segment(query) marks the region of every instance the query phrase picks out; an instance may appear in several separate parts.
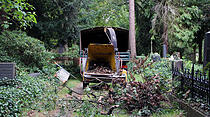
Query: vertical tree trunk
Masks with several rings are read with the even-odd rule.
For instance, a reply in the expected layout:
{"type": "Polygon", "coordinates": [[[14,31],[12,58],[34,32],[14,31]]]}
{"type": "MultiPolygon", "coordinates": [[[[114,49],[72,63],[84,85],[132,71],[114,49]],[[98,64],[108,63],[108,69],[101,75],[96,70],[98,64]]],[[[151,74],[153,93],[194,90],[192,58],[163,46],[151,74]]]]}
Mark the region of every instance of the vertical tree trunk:
{"type": "MultiPolygon", "coordinates": [[[[162,39],[163,37],[163,43],[166,47],[166,50],[165,55],[167,55],[168,51],[168,24],[167,20],[168,14],[168,6],[166,6],[165,12],[165,16],[163,18],[163,34],[162,39]]],[[[164,51],[163,50],[163,52],[164,52],[164,51]]]]}
{"type": "Polygon", "coordinates": [[[131,56],[132,58],[136,57],[136,48],[135,33],[135,15],[134,4],[134,0],[129,0],[129,41],[131,52],[131,56]]]}
{"type": "Polygon", "coordinates": [[[193,63],[196,63],[196,44],[193,48],[193,63]]]}

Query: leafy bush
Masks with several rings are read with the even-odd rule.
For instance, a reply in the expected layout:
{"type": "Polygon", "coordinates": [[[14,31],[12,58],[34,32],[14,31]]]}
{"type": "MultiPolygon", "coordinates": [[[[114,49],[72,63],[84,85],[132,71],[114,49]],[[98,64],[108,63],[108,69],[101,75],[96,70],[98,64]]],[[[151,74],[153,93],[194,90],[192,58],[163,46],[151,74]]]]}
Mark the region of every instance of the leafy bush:
{"type": "Polygon", "coordinates": [[[138,59],[136,59],[128,63],[128,69],[133,77],[138,80],[139,77],[135,77],[137,76],[141,76],[142,79],[146,81],[150,81],[152,77],[156,76],[158,79],[160,83],[160,88],[162,93],[163,92],[171,91],[172,81],[171,64],[171,62],[169,60],[165,59],[160,59],[160,61],[154,62],[152,60],[150,56],[147,57],[143,56],[138,59]]]}
{"type": "Polygon", "coordinates": [[[82,76],[80,75],[79,60],[79,46],[75,44],[71,44],[73,45],[68,49],[69,50],[65,52],[60,54],[58,53],[53,53],[52,57],[53,55],[55,58],[64,57],[64,58],[67,57],[69,57],[67,58],[72,60],[61,60],[62,63],[59,64],[65,69],[72,74],[77,77],[78,77],[82,76]]]}
{"type": "Polygon", "coordinates": [[[40,68],[45,64],[47,63],[45,62],[49,59],[50,55],[46,50],[43,43],[40,41],[34,38],[27,36],[26,33],[19,31],[15,31],[9,32],[11,31],[6,31],[1,33],[3,34],[1,35],[0,36],[0,57],[1,55],[0,61],[3,62],[11,62],[22,63],[23,65],[30,66],[36,66],[40,68]]]}
{"type": "Polygon", "coordinates": [[[150,81],[147,81],[143,83],[139,82],[136,82],[134,78],[133,81],[131,81],[126,83],[124,80],[119,79],[112,82],[113,88],[109,89],[109,94],[108,99],[105,99],[109,104],[114,105],[118,104],[120,109],[121,108],[126,110],[129,112],[136,110],[140,111],[142,115],[140,116],[147,116],[154,112],[156,112],[161,106],[161,102],[166,100],[165,99],[165,98],[160,92],[159,82],[156,81],[154,76],[150,81]]]}
{"type": "MultiPolygon", "coordinates": [[[[79,46],[75,44],[71,44],[73,45],[69,48],[67,49],[69,50],[63,53],[53,53],[54,55],[54,57],[66,57],[75,58],[79,57],[79,46]]],[[[55,51],[55,50],[54,49],[54,51],[55,51]]]]}
{"type": "Polygon", "coordinates": [[[57,96],[56,94],[57,84],[55,80],[52,76],[44,75],[44,74],[39,77],[34,78],[26,75],[21,76],[17,76],[16,80],[10,81],[13,83],[5,83],[5,80],[1,80],[0,83],[0,91],[1,89],[0,96],[0,116],[19,116],[30,110],[39,110],[39,111],[52,109],[55,108],[55,107],[57,96]]]}
{"type": "Polygon", "coordinates": [[[55,108],[57,97],[57,87],[60,82],[53,76],[57,69],[55,65],[49,63],[50,58],[53,58],[52,53],[47,52],[42,42],[34,38],[27,36],[26,33],[19,31],[4,31],[0,37],[0,62],[16,62],[16,70],[17,72],[16,79],[10,80],[6,79],[0,80],[0,116],[21,116],[26,115],[28,111],[33,110],[43,111],[44,110],[50,110],[55,108]],[[41,75],[38,77],[31,77],[27,75],[32,72],[39,72],[41,75]]]}

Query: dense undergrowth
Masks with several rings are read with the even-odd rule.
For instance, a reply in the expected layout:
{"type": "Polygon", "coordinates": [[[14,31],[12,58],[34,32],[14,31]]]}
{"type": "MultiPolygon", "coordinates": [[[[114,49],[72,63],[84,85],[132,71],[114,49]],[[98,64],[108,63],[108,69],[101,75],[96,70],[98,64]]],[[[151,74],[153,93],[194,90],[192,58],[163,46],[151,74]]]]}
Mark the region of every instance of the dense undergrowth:
{"type": "MultiPolygon", "coordinates": [[[[67,52],[61,55],[49,52],[45,49],[44,44],[36,39],[29,37],[24,33],[17,31],[11,32],[7,31],[0,34],[0,62],[15,62],[17,74],[14,80],[5,79],[0,81],[0,116],[29,116],[28,114],[31,110],[35,110],[39,112],[48,111],[56,109],[60,93],[58,93],[58,89],[60,82],[54,75],[58,69],[53,63],[52,60],[57,57],[66,56],[74,58],[74,57],[78,57],[78,46],[74,46],[67,52]],[[32,77],[28,76],[29,73],[33,73],[38,71],[41,75],[37,77],[32,77]]],[[[135,59],[128,63],[129,78],[127,84],[123,81],[113,81],[108,91],[100,95],[94,94],[98,91],[91,93],[97,97],[87,99],[72,101],[73,100],[59,102],[59,105],[63,105],[60,107],[66,109],[75,105],[75,112],[80,116],[100,116],[103,114],[108,114],[108,116],[115,116],[117,112],[126,114],[130,116],[149,116],[154,113],[158,113],[166,109],[172,109],[167,100],[166,93],[171,91],[172,87],[172,78],[170,68],[170,61],[163,59],[157,62],[152,61],[151,57],[141,57],[143,58],[135,59]],[[115,105],[117,109],[109,113],[110,109],[115,105]],[[103,105],[98,105],[98,103],[105,104],[103,105]]],[[[69,63],[61,65],[73,74],[78,74],[78,68],[73,61],[69,63]]],[[[88,90],[86,94],[91,94],[88,90]]]]}
{"type": "Polygon", "coordinates": [[[123,81],[125,80],[119,79],[113,80],[111,85],[109,88],[108,92],[103,92],[98,94],[92,91],[87,88],[86,89],[88,96],[84,99],[88,100],[80,104],[80,108],[76,112],[81,116],[96,116],[100,117],[103,114],[107,114],[110,116],[120,116],[124,115],[129,116],[163,116],[171,115],[178,116],[183,116],[183,111],[181,111],[176,107],[172,106],[166,95],[172,90],[172,82],[171,65],[169,60],[165,59],[161,59],[160,61],[154,62],[152,61],[151,57],[140,57],[142,58],[132,60],[128,64],[129,77],[128,82],[123,81]],[[174,110],[173,113],[169,110],[174,110]],[[87,108],[91,108],[88,111],[87,108]]]}
{"type": "Polygon", "coordinates": [[[34,38],[27,36],[26,33],[19,31],[4,31],[0,36],[0,62],[12,62],[16,63],[16,78],[11,80],[11,79],[4,78],[0,80],[0,116],[27,116],[28,112],[32,110],[37,110],[38,112],[42,111],[46,111],[55,109],[57,98],[58,100],[57,92],[60,82],[54,75],[58,69],[55,64],[52,63],[52,59],[54,58],[53,54],[47,51],[44,46],[44,43],[34,38]],[[41,74],[37,77],[31,77],[27,74],[31,73],[35,73],[37,72],[41,74]]]}

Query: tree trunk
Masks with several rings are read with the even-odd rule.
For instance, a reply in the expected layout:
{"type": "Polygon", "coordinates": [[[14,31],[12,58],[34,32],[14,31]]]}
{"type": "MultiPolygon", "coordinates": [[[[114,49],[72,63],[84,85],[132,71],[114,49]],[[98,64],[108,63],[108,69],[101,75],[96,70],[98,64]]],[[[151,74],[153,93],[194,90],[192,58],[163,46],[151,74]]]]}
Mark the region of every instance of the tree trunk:
{"type": "Polygon", "coordinates": [[[196,63],[196,44],[193,48],[193,63],[196,63]]]}
{"type": "MultiPolygon", "coordinates": [[[[165,55],[167,55],[168,51],[168,24],[167,20],[168,14],[168,8],[166,5],[165,14],[165,15],[163,19],[163,33],[162,37],[163,39],[163,43],[166,47],[166,51],[165,55]]],[[[164,52],[164,51],[163,50],[163,52],[164,52]]]]}
{"type": "Polygon", "coordinates": [[[135,33],[135,17],[134,4],[134,0],[129,0],[129,41],[131,52],[131,56],[132,58],[136,57],[136,48],[135,33]]]}

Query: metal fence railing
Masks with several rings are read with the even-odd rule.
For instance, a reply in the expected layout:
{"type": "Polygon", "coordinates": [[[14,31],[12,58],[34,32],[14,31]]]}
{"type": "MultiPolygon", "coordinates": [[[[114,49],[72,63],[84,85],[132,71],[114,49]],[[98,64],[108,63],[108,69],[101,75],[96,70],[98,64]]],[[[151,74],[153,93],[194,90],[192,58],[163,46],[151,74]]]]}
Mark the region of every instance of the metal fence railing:
{"type": "Polygon", "coordinates": [[[184,68],[180,69],[175,67],[173,61],[172,64],[172,70],[173,78],[177,77],[180,82],[181,83],[179,89],[184,93],[189,92],[190,95],[193,100],[195,100],[199,99],[201,101],[210,105],[210,70],[209,68],[209,73],[198,70],[195,71],[194,64],[192,65],[192,69],[184,68]]]}

